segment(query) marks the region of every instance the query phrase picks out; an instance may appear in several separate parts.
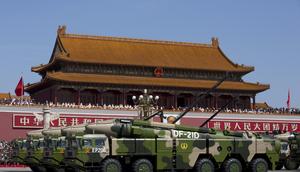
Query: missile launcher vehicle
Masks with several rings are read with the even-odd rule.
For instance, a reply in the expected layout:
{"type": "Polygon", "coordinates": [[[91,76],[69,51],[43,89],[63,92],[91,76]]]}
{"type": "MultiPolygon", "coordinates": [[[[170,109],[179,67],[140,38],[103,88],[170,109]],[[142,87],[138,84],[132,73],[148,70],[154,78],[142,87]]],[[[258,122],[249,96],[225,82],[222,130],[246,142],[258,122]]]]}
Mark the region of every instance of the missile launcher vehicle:
{"type": "Polygon", "coordinates": [[[284,140],[288,142],[288,144],[287,151],[288,149],[287,157],[285,160],[284,165],[285,169],[290,170],[295,170],[299,168],[300,162],[300,133],[287,133],[285,138],[284,140]]]}
{"type": "MultiPolygon", "coordinates": [[[[194,169],[197,171],[214,171],[217,169],[228,172],[234,169],[238,171],[246,170],[249,171],[266,171],[269,169],[274,169],[279,161],[280,143],[279,141],[271,138],[247,132],[216,131],[212,129],[194,127],[172,124],[165,124],[147,121],[114,119],[116,120],[105,121],[94,124],[90,124],[86,126],[87,130],[93,131],[97,133],[105,134],[108,140],[104,144],[97,158],[90,157],[89,161],[96,162],[101,162],[100,167],[101,171],[107,171],[111,168],[121,171],[122,167],[131,166],[131,171],[141,171],[142,169],[147,171],[166,170],[177,170],[194,169]]],[[[95,149],[95,146],[90,149],[95,149]]]]}
{"type": "Polygon", "coordinates": [[[47,171],[63,171],[65,170],[61,168],[61,163],[63,159],[64,155],[65,145],[66,147],[66,141],[64,136],[62,136],[61,131],[62,128],[58,127],[56,128],[50,128],[46,130],[43,130],[42,133],[44,136],[44,142],[45,142],[43,159],[42,159],[41,163],[42,163],[45,168],[46,166],[47,171]]]}
{"type": "Polygon", "coordinates": [[[26,139],[25,139],[19,138],[21,139],[16,139],[11,142],[12,148],[12,150],[11,161],[15,163],[21,164],[25,164],[25,157],[27,156],[26,143],[26,139]]]}
{"type": "Polygon", "coordinates": [[[287,132],[283,134],[275,134],[274,138],[281,141],[281,153],[280,151],[281,159],[281,166],[278,166],[277,170],[279,170],[283,167],[287,170],[295,170],[299,168],[300,164],[300,133],[293,133],[287,132]]]}
{"type": "Polygon", "coordinates": [[[68,171],[94,171],[94,170],[98,171],[100,168],[102,161],[104,152],[108,153],[109,149],[108,144],[109,146],[108,139],[105,135],[99,134],[87,134],[80,136],[76,136],[72,138],[66,139],[71,142],[71,143],[67,146],[65,154],[65,160],[64,158],[63,162],[65,165],[65,169],[68,171]]]}
{"type": "Polygon", "coordinates": [[[87,126],[83,124],[75,126],[71,126],[64,128],[61,130],[62,134],[66,139],[66,145],[64,154],[64,158],[61,163],[62,164],[66,171],[78,171],[79,168],[80,170],[85,171],[89,169],[92,169],[92,167],[87,166],[82,162],[84,161],[82,157],[88,154],[88,152],[86,152],[86,149],[81,149],[84,147],[83,144],[83,136],[85,133],[85,126],[87,126]]]}
{"type": "Polygon", "coordinates": [[[42,164],[41,162],[43,158],[44,140],[42,132],[42,130],[35,130],[27,133],[26,148],[26,152],[27,154],[24,160],[25,164],[26,165],[30,167],[32,171],[37,172],[42,172],[46,171],[46,169],[42,164]]]}

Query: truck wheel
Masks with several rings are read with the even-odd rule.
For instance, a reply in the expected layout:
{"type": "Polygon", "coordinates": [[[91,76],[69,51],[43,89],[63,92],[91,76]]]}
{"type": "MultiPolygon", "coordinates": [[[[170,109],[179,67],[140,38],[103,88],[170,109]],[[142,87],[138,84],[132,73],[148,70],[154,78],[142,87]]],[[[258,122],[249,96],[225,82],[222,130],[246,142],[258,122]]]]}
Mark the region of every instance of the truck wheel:
{"type": "Polygon", "coordinates": [[[30,169],[34,172],[46,172],[46,169],[44,167],[38,166],[30,166],[30,169]]]}
{"type": "Polygon", "coordinates": [[[119,161],[115,159],[111,158],[109,158],[105,160],[104,161],[101,166],[101,171],[104,172],[120,172],[122,171],[122,167],[119,161]]]}
{"type": "MultiPolygon", "coordinates": [[[[65,168],[64,171],[67,172],[79,172],[83,171],[77,168],[69,167],[67,168],[65,168]]],[[[53,172],[52,170],[51,172],[53,172]]],[[[50,171],[49,170],[49,172],[50,172],[50,171]]]]}
{"type": "Polygon", "coordinates": [[[224,167],[223,167],[225,172],[242,172],[242,167],[241,163],[238,159],[234,158],[231,158],[227,160],[224,163],[224,167]]]}
{"type": "Polygon", "coordinates": [[[63,170],[66,172],[73,172],[75,170],[72,168],[68,167],[63,170]]]}
{"type": "Polygon", "coordinates": [[[288,159],[287,157],[285,164],[284,165],[285,169],[290,170],[295,170],[299,168],[299,163],[297,163],[297,162],[293,160],[289,157],[288,159]]]}
{"type": "Polygon", "coordinates": [[[151,162],[147,159],[138,159],[140,160],[136,160],[133,165],[133,171],[136,172],[153,172],[153,166],[151,162]]]}
{"type": "Polygon", "coordinates": [[[283,164],[281,163],[280,163],[275,166],[275,170],[281,170],[283,168],[283,164]]]}
{"type": "Polygon", "coordinates": [[[195,165],[195,171],[198,172],[213,172],[215,171],[215,167],[213,163],[210,159],[204,158],[199,160],[198,160],[195,165]]]}
{"type": "Polygon", "coordinates": [[[250,167],[252,171],[253,172],[267,172],[268,170],[268,163],[262,158],[259,158],[255,159],[251,162],[250,167]]]}
{"type": "Polygon", "coordinates": [[[47,167],[46,170],[48,172],[64,172],[65,170],[61,168],[49,167],[47,167]]]}
{"type": "Polygon", "coordinates": [[[34,172],[40,172],[38,168],[35,166],[30,166],[30,169],[34,172]]]}

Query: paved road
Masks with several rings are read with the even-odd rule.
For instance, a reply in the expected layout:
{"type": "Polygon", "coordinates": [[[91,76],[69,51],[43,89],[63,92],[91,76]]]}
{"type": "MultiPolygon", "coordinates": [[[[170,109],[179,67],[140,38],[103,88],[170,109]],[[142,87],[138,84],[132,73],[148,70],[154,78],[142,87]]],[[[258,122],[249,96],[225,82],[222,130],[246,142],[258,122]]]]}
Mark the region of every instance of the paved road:
{"type": "Polygon", "coordinates": [[[30,168],[26,167],[28,168],[0,168],[0,172],[31,172],[30,168]]]}
{"type": "MultiPolygon", "coordinates": [[[[32,171],[28,168],[0,168],[0,172],[30,172],[32,171]]],[[[279,171],[268,171],[271,172],[292,172],[294,171],[281,170],[279,171]]],[[[300,168],[299,170],[295,170],[295,172],[300,172],[300,168]]]]}

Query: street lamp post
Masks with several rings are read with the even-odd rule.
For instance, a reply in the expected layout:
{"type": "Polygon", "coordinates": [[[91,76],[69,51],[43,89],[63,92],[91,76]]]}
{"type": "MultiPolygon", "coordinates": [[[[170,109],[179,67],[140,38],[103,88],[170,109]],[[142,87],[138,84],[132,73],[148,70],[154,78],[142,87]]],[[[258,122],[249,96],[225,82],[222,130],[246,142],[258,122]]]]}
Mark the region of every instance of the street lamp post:
{"type": "Polygon", "coordinates": [[[159,99],[159,96],[152,97],[154,96],[147,93],[147,89],[144,89],[144,93],[142,95],[141,94],[137,100],[137,98],[136,96],[132,96],[132,99],[134,102],[138,107],[138,111],[139,119],[143,119],[146,118],[152,114],[154,107],[155,104],[156,106],[159,99]]]}

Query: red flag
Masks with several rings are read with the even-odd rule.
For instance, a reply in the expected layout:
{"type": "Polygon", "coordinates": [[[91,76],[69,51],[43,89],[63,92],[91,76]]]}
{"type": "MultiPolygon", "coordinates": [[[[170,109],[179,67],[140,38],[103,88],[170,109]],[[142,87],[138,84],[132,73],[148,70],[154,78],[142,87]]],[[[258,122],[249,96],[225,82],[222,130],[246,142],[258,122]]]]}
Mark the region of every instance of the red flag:
{"type": "Polygon", "coordinates": [[[16,96],[23,96],[24,94],[24,85],[22,77],[21,77],[15,89],[15,92],[16,96]]]}
{"type": "Polygon", "coordinates": [[[287,104],[287,108],[290,109],[290,90],[288,90],[288,97],[287,104]]]}

